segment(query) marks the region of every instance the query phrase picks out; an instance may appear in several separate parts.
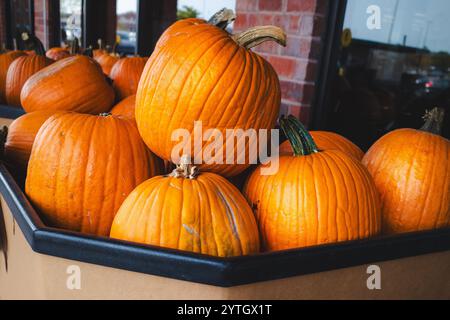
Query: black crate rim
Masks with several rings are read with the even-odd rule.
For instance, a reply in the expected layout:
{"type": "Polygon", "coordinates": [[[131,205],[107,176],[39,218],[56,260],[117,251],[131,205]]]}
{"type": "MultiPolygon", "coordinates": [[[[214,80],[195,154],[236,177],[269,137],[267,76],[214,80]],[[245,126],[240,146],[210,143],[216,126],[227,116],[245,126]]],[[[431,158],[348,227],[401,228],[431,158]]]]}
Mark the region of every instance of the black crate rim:
{"type": "MultiPolygon", "coordinates": [[[[45,226],[12,176],[4,165],[0,162],[0,191],[32,250],[39,253],[77,261],[169,278],[222,287],[229,287],[285,278],[403,258],[450,250],[450,228],[421,232],[410,233],[393,236],[381,236],[371,239],[351,241],[338,243],[241,257],[221,258],[117,240],[58,229],[45,226]]],[[[0,106],[0,118],[16,118],[21,113],[5,112],[9,107],[0,106]]]]}

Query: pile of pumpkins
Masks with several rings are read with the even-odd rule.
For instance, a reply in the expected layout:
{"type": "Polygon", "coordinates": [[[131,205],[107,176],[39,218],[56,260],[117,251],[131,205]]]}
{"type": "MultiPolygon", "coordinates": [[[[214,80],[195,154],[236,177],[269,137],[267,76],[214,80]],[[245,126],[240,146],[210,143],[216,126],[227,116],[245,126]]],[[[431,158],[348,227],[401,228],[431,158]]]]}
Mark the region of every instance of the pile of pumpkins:
{"type": "Polygon", "coordinates": [[[194,131],[194,121],[202,121],[205,129],[273,129],[277,123],[281,99],[279,80],[272,66],[249,48],[268,40],[284,45],[286,39],[282,29],[272,26],[255,27],[233,36],[224,29],[235,17],[228,10],[208,20],[188,19],[177,21],[162,34],[150,58],[120,57],[101,48],[93,51],[93,57],[70,53],[62,48],[49,49],[47,56],[13,51],[0,54],[0,101],[23,108],[28,113],[11,123],[5,147],[5,161],[26,176],[25,193],[46,224],[57,227],[124,240],[224,257],[368,238],[383,233],[389,234],[450,227],[450,142],[436,134],[442,122],[441,110],[435,109],[427,115],[426,124],[421,130],[403,129],[391,132],[375,143],[366,154],[350,141],[336,133],[320,131],[308,132],[298,120],[291,116],[278,120],[287,140],[280,146],[279,171],[270,175],[263,175],[264,165],[257,166],[248,176],[242,191],[229,181],[247,174],[250,164],[191,164],[195,151],[179,158],[173,170],[171,151],[178,142],[172,140],[172,132],[179,128],[194,131]]]}

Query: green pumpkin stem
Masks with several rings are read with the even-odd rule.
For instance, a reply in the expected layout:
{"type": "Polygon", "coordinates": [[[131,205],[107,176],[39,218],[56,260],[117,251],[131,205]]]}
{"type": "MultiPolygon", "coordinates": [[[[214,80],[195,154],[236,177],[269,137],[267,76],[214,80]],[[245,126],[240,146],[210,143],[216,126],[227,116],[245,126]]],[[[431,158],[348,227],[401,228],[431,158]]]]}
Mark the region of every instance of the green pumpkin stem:
{"type": "Polygon", "coordinates": [[[288,118],[280,118],[280,126],[283,131],[288,139],[292,147],[295,156],[309,155],[314,153],[319,152],[318,148],[310,134],[299,120],[293,116],[289,114],[288,118]]]}
{"type": "Polygon", "coordinates": [[[426,112],[423,118],[425,120],[425,124],[423,126],[420,130],[439,135],[441,134],[444,120],[445,110],[442,108],[435,107],[437,108],[434,108],[430,111],[426,111],[426,112]]]}

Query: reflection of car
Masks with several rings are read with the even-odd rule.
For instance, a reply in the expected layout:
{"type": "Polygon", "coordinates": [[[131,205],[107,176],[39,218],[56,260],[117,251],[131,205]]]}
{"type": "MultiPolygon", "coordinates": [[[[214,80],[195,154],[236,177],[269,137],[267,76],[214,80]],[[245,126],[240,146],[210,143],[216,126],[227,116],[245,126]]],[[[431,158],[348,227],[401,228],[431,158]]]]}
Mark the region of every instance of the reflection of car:
{"type": "Polygon", "coordinates": [[[118,46],[117,47],[117,51],[121,53],[129,54],[133,54],[135,53],[136,41],[136,33],[134,32],[121,31],[117,31],[117,36],[120,37],[120,42],[118,46]]]}

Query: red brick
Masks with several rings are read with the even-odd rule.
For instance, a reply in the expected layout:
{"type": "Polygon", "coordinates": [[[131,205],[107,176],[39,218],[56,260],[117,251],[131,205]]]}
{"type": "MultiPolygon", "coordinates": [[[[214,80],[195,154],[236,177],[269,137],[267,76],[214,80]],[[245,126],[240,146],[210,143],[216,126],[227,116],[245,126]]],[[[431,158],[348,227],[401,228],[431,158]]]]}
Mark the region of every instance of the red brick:
{"type": "MultiPolygon", "coordinates": [[[[259,10],[264,11],[281,11],[282,7],[282,0],[259,0],[259,10]]],[[[241,0],[237,0],[239,1],[241,0]]]]}
{"type": "Polygon", "coordinates": [[[288,113],[298,118],[303,124],[307,126],[309,119],[309,114],[310,108],[309,106],[295,105],[290,105],[288,109],[288,113]]]}
{"type": "Polygon", "coordinates": [[[303,86],[300,83],[294,82],[287,80],[281,80],[280,82],[280,86],[282,95],[282,99],[291,101],[296,102],[300,102],[302,95],[303,86]]]}
{"type": "Polygon", "coordinates": [[[293,58],[286,57],[280,56],[270,56],[269,55],[268,60],[272,65],[280,77],[292,78],[295,76],[297,68],[297,60],[293,58]]]}
{"type": "Polygon", "coordinates": [[[242,11],[246,12],[253,11],[257,11],[258,9],[258,0],[237,0],[236,3],[236,11],[238,12],[242,12],[242,11]]]}
{"type": "Polygon", "coordinates": [[[245,29],[249,27],[248,20],[248,15],[246,14],[239,14],[236,19],[234,23],[234,29],[237,30],[241,30],[245,29]]]}
{"type": "Polygon", "coordinates": [[[316,8],[316,1],[319,1],[317,0],[288,0],[287,5],[287,11],[290,12],[294,11],[295,12],[315,12],[316,8]]]}
{"type": "Polygon", "coordinates": [[[299,35],[307,36],[311,36],[313,34],[314,26],[314,16],[309,15],[305,15],[301,17],[300,22],[300,30],[299,35]]]}
{"type": "Polygon", "coordinates": [[[288,31],[289,27],[289,16],[284,14],[278,14],[273,16],[273,25],[277,26],[283,29],[285,32],[288,31]]]}
{"type": "Polygon", "coordinates": [[[260,15],[252,13],[254,14],[249,14],[248,17],[248,26],[251,27],[256,26],[260,24],[259,21],[259,16],[260,15]]]}
{"type": "Polygon", "coordinates": [[[287,44],[285,48],[281,50],[282,54],[299,58],[308,59],[310,55],[311,49],[311,45],[312,39],[307,37],[299,37],[295,36],[287,35],[287,44]]]}
{"type": "Polygon", "coordinates": [[[258,52],[268,53],[273,54],[279,54],[280,45],[276,43],[271,41],[268,41],[258,45],[258,52]]]}
{"type": "Polygon", "coordinates": [[[296,65],[294,79],[300,81],[314,81],[315,79],[316,66],[316,62],[312,62],[311,60],[299,60],[296,65]]]}
{"type": "Polygon", "coordinates": [[[259,21],[260,25],[272,25],[273,23],[273,18],[274,18],[273,14],[260,14],[259,17],[259,21]]]}
{"type": "Polygon", "coordinates": [[[289,18],[289,22],[287,30],[287,32],[292,33],[297,33],[299,32],[300,24],[300,20],[301,20],[300,16],[295,14],[296,15],[290,15],[289,18]]]}

